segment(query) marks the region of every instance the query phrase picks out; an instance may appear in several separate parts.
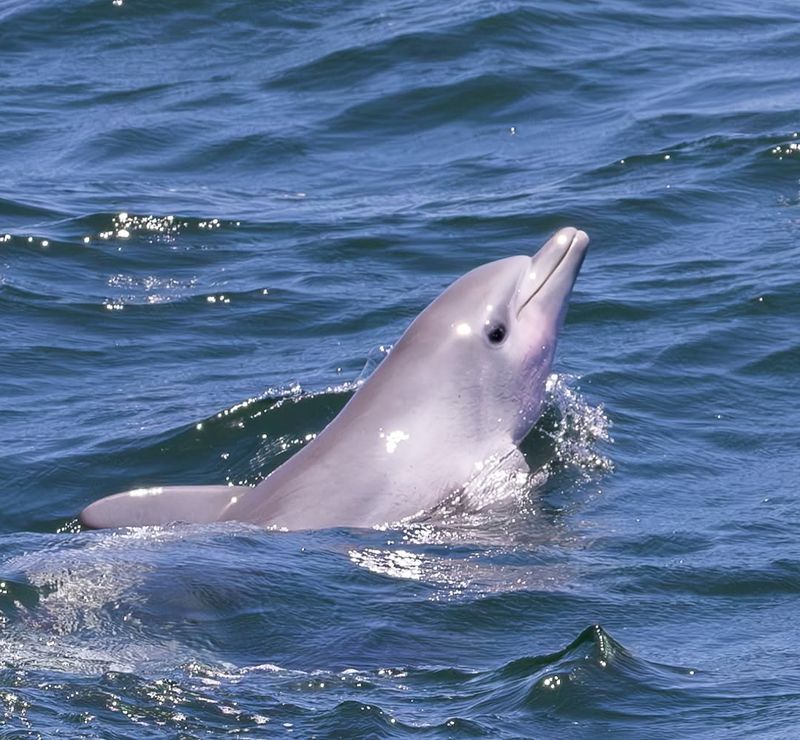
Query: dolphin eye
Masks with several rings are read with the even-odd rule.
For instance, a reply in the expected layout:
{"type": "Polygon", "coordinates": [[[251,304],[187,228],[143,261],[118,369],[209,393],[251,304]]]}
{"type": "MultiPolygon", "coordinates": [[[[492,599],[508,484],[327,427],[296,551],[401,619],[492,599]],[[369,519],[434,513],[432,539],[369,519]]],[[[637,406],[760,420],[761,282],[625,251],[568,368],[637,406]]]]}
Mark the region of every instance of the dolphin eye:
{"type": "Polygon", "coordinates": [[[497,345],[501,344],[507,336],[507,330],[505,325],[501,323],[498,324],[495,324],[490,327],[487,332],[487,337],[490,343],[497,345]]]}

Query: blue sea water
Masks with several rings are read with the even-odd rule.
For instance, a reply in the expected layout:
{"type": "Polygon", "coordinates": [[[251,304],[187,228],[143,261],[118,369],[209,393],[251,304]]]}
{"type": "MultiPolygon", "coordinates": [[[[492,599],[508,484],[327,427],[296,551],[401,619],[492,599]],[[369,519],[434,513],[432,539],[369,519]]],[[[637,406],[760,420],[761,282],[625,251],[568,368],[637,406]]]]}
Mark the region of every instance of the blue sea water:
{"type": "Polygon", "coordinates": [[[243,2],[239,0],[0,0],[0,732],[6,737],[201,737],[235,733],[259,737],[795,737],[800,704],[800,455],[800,93],[800,24],[795,3],[550,0],[539,2],[243,2]],[[474,516],[395,529],[277,533],[234,524],[82,532],[76,513],[102,495],[142,485],[257,482],[328,422],[408,322],[453,279],[485,261],[535,250],[555,228],[582,227],[593,238],[562,336],[547,412],[525,445],[541,467],[537,487],[474,516]]]}

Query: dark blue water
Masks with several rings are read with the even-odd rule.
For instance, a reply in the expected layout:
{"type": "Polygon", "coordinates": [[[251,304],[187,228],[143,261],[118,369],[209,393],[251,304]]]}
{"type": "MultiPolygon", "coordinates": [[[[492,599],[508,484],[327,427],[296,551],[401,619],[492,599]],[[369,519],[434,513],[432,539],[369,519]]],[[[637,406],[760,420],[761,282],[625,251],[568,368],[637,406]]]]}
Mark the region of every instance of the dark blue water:
{"type": "Polygon", "coordinates": [[[796,2],[578,2],[368,3],[110,0],[0,0],[0,715],[8,736],[135,738],[238,734],[309,737],[793,737],[800,708],[800,489],[800,276],[800,99],[796,67],[800,44],[796,2]],[[534,250],[555,228],[581,226],[593,237],[563,334],[547,412],[525,445],[540,467],[537,487],[476,515],[389,531],[268,532],[238,524],[81,532],[76,513],[99,496],[142,485],[256,482],[324,426],[409,321],[454,278],[485,261],[534,250]]]}

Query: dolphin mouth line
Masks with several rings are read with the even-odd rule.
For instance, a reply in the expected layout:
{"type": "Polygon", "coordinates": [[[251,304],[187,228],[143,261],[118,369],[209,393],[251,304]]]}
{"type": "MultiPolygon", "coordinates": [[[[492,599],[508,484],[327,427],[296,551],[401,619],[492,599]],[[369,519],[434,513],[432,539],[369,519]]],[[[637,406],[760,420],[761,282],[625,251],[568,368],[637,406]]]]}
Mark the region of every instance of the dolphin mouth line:
{"type": "Polygon", "coordinates": [[[515,317],[518,318],[525,308],[547,284],[552,276],[556,273],[569,254],[578,239],[581,232],[576,231],[566,249],[556,263],[536,288],[518,309],[515,317]]]}

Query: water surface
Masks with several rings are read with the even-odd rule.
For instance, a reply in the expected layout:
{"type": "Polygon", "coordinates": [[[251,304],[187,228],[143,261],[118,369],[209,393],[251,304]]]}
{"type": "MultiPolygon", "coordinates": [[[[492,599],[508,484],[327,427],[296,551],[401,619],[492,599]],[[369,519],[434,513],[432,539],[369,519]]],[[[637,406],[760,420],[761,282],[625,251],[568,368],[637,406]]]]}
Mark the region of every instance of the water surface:
{"type": "Polygon", "coordinates": [[[800,55],[796,4],[606,2],[368,3],[110,0],[36,0],[0,3],[0,548],[0,711],[8,731],[24,737],[196,737],[223,733],[310,737],[597,737],[791,737],[800,707],[796,617],[800,592],[799,247],[800,107],[792,61],[800,55]],[[542,465],[535,489],[472,516],[384,531],[266,532],[243,524],[89,532],[76,526],[79,509],[104,494],[141,485],[256,482],[323,427],[409,321],[453,279],[485,261],[534,250],[555,228],[582,227],[593,237],[563,333],[549,408],[525,450],[542,465]]]}

